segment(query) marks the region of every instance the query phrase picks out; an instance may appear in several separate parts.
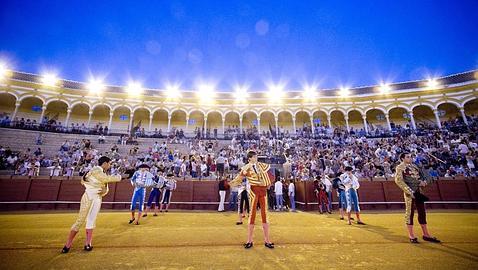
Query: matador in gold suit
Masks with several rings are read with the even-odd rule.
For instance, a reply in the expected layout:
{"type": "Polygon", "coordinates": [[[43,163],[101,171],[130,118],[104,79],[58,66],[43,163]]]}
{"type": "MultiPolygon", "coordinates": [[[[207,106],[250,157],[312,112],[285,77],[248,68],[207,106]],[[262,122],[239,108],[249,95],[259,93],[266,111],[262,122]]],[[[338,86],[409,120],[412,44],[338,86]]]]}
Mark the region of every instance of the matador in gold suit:
{"type": "Polygon", "coordinates": [[[257,206],[259,204],[261,212],[261,216],[265,242],[265,246],[269,248],[274,248],[274,244],[269,239],[269,225],[267,217],[267,211],[268,207],[267,202],[267,190],[271,184],[271,181],[268,172],[270,168],[270,165],[265,163],[257,162],[257,154],[253,151],[248,151],[248,157],[249,163],[242,167],[240,173],[228,184],[231,186],[237,186],[241,184],[244,177],[246,177],[251,187],[249,194],[250,206],[251,212],[249,217],[248,232],[248,242],[244,244],[244,248],[251,248],[253,245],[253,233],[254,229],[257,206]]]}
{"type": "Polygon", "coordinates": [[[405,217],[405,221],[408,231],[411,244],[412,243],[418,243],[418,239],[414,236],[413,227],[413,220],[415,208],[417,209],[418,215],[418,220],[423,232],[423,238],[425,241],[436,242],[440,242],[439,240],[429,234],[427,226],[424,196],[421,192],[422,187],[426,187],[426,183],[421,175],[418,167],[412,163],[412,159],[410,153],[402,153],[400,156],[401,163],[396,167],[395,178],[395,183],[401,188],[404,193],[404,198],[406,210],[405,217]]]}
{"type": "Polygon", "coordinates": [[[121,175],[116,175],[110,176],[105,173],[110,167],[110,159],[107,157],[101,157],[98,161],[98,166],[93,167],[84,177],[80,183],[85,187],[85,191],[81,199],[80,210],[76,221],[72,226],[67,242],[63,248],[62,253],[67,253],[71,246],[74,238],[82,225],[86,222],[86,241],[84,249],[90,252],[93,248],[91,244],[92,240],[93,229],[95,229],[96,219],[101,207],[102,199],[108,192],[108,183],[117,182],[121,181],[121,175]]]}

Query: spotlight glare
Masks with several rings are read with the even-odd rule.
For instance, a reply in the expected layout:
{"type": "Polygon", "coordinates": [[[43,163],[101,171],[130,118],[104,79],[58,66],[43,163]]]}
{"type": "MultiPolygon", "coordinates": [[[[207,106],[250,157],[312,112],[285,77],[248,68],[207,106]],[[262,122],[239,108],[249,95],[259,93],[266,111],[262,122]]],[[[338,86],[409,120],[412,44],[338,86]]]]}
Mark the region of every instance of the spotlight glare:
{"type": "Polygon", "coordinates": [[[434,88],[438,87],[439,84],[436,78],[430,78],[426,81],[428,82],[426,83],[428,88],[430,89],[434,89],[434,88]]]}
{"type": "Polygon", "coordinates": [[[42,75],[41,80],[42,84],[49,87],[53,87],[57,86],[57,85],[59,81],[56,75],[52,73],[44,73],[46,74],[42,75]]]}
{"type": "Polygon", "coordinates": [[[247,90],[247,87],[242,86],[236,86],[235,89],[235,97],[237,101],[245,101],[249,96],[249,94],[247,90]]]}
{"type": "Polygon", "coordinates": [[[318,94],[316,88],[311,86],[306,86],[302,94],[304,98],[309,100],[314,99],[318,96],[318,94]]]}
{"type": "Polygon", "coordinates": [[[391,91],[391,86],[387,83],[381,83],[380,87],[379,88],[380,92],[383,94],[385,94],[391,91]]]}
{"type": "Polygon", "coordinates": [[[284,90],[283,92],[284,86],[282,85],[275,85],[273,84],[268,86],[269,90],[267,94],[271,102],[280,102],[284,95],[284,90]]]}
{"type": "Polygon", "coordinates": [[[138,95],[142,93],[143,89],[140,83],[136,82],[129,82],[127,87],[126,89],[129,95],[138,95]]]}
{"type": "Polygon", "coordinates": [[[345,97],[349,96],[350,95],[350,91],[348,87],[341,87],[339,93],[340,96],[345,97]]]}
{"type": "Polygon", "coordinates": [[[10,73],[10,72],[6,64],[7,63],[0,62],[0,81],[5,80],[3,79],[7,78],[10,73]]]}
{"type": "Polygon", "coordinates": [[[204,103],[210,103],[213,101],[216,94],[215,91],[214,86],[210,84],[202,84],[198,86],[198,88],[197,95],[200,101],[204,103]]]}
{"type": "Polygon", "coordinates": [[[167,85],[166,88],[166,94],[167,98],[171,99],[175,99],[183,97],[182,96],[179,89],[179,85],[167,85]]]}
{"type": "Polygon", "coordinates": [[[87,87],[90,92],[95,94],[99,94],[105,89],[105,85],[104,85],[102,80],[96,79],[91,79],[88,84],[87,87]]]}

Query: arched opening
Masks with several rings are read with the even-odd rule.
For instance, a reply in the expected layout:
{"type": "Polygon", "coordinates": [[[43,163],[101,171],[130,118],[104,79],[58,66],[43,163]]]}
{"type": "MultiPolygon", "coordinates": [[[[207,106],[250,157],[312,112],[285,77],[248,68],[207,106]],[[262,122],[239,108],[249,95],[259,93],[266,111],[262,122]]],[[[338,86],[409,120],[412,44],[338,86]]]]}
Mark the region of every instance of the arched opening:
{"type": "Polygon", "coordinates": [[[245,112],[242,117],[243,117],[243,130],[245,134],[246,132],[246,136],[251,137],[251,136],[256,134],[258,130],[257,127],[258,122],[256,113],[252,112],[248,111],[250,112],[245,112]]]}
{"type": "Polygon", "coordinates": [[[300,131],[307,132],[311,132],[311,125],[310,116],[308,112],[302,111],[300,111],[296,113],[296,128],[300,134],[302,132],[300,131]]]}
{"type": "Polygon", "coordinates": [[[67,114],[68,106],[68,104],[64,101],[59,100],[55,100],[48,103],[45,112],[44,117],[49,120],[46,122],[50,125],[54,125],[63,126],[65,122],[67,114]]]}
{"type": "Polygon", "coordinates": [[[217,135],[220,134],[222,135],[223,134],[222,125],[222,116],[219,112],[215,111],[211,111],[213,112],[209,112],[207,116],[207,129],[209,129],[209,131],[212,137],[217,138],[217,135]]]}
{"type": "Polygon", "coordinates": [[[107,105],[101,104],[94,107],[90,125],[90,128],[97,129],[103,128],[108,126],[109,122],[110,114],[110,109],[107,105]]]}
{"type": "Polygon", "coordinates": [[[119,106],[114,109],[113,114],[113,119],[110,132],[113,133],[125,133],[128,131],[130,120],[130,112],[131,112],[129,108],[125,106],[119,106]]]}
{"type": "MultiPolygon", "coordinates": [[[[186,130],[186,112],[185,112],[182,110],[176,110],[171,113],[171,125],[170,129],[172,130],[175,129],[183,129],[184,133],[187,133],[192,134],[193,128],[192,130],[190,125],[188,130],[186,130]]],[[[166,123],[166,127],[165,131],[167,131],[167,121],[166,123]]],[[[163,134],[164,135],[165,135],[164,131],[163,134]]]]}
{"type": "Polygon", "coordinates": [[[394,130],[402,128],[406,128],[410,129],[412,127],[410,122],[410,118],[408,112],[405,108],[401,107],[394,107],[388,111],[389,117],[391,124],[392,130],[394,130]]]}
{"type": "Polygon", "coordinates": [[[362,115],[358,110],[352,110],[348,112],[348,116],[349,120],[348,121],[351,132],[354,131],[365,131],[364,126],[362,115]]]}
{"type": "Polygon", "coordinates": [[[478,117],[478,99],[472,99],[464,104],[465,115],[474,118],[478,117]]]}
{"type": "Polygon", "coordinates": [[[441,103],[437,108],[440,121],[442,122],[444,126],[447,126],[455,124],[464,124],[463,119],[460,112],[458,108],[455,104],[451,103],[441,103]]]}
{"type": "Polygon", "coordinates": [[[227,112],[225,116],[225,134],[226,138],[232,138],[232,136],[240,134],[240,115],[236,112],[227,112]]]}
{"type": "Polygon", "coordinates": [[[134,132],[139,135],[145,135],[149,130],[149,118],[150,112],[148,109],[144,108],[137,108],[134,112],[133,119],[133,123],[132,127],[134,132]],[[140,132],[138,134],[137,130],[138,131],[140,132]]]}
{"type": "Polygon", "coordinates": [[[419,105],[413,108],[413,114],[415,122],[417,129],[423,128],[436,127],[437,125],[435,118],[434,112],[433,112],[432,108],[426,105],[419,105]]]}
{"type": "Polygon", "coordinates": [[[366,112],[366,118],[368,126],[369,133],[373,134],[378,132],[379,133],[382,131],[388,131],[388,128],[384,112],[378,109],[371,109],[366,112]]]}
{"type": "MultiPolygon", "coordinates": [[[[204,126],[204,116],[203,112],[196,110],[189,113],[189,130],[194,131],[198,128],[201,132],[202,133],[204,126]]],[[[206,132],[206,130],[203,131],[206,132]]]]}
{"type": "Polygon", "coordinates": [[[331,123],[333,128],[337,127],[346,129],[346,127],[345,116],[343,112],[339,110],[335,110],[331,112],[331,123]]]}
{"type": "Polygon", "coordinates": [[[83,123],[86,126],[88,120],[89,106],[88,104],[83,103],[79,103],[75,105],[74,105],[71,110],[70,120],[68,126],[72,128],[72,125],[77,126],[82,126],[83,123]]]}
{"type": "Polygon", "coordinates": [[[281,134],[289,133],[293,133],[293,118],[291,113],[287,111],[283,111],[278,114],[278,120],[279,130],[281,134]]]}
{"type": "MultiPolygon", "coordinates": [[[[326,112],[320,110],[313,112],[313,118],[314,126],[317,127],[327,127],[328,125],[327,115],[326,112]]],[[[299,128],[298,124],[297,125],[299,128]]]]}
{"type": "MultiPolygon", "coordinates": [[[[166,110],[162,109],[157,109],[159,110],[154,111],[153,116],[152,127],[152,131],[159,134],[160,130],[162,135],[165,135],[165,131],[167,131],[168,121],[168,113],[166,110]]],[[[183,124],[185,123],[185,115],[184,117],[183,124]]]]}
{"type": "Polygon", "coordinates": [[[6,116],[11,120],[13,114],[15,109],[16,97],[11,94],[7,93],[0,93],[0,118],[2,118],[6,116]]]}
{"type": "Polygon", "coordinates": [[[269,111],[265,111],[260,114],[260,130],[261,134],[265,132],[267,134],[268,132],[271,136],[274,132],[275,133],[276,128],[275,121],[275,117],[273,113],[269,111]]]}
{"type": "Polygon", "coordinates": [[[32,122],[38,123],[42,112],[43,101],[40,99],[36,97],[27,97],[22,100],[17,115],[17,116],[20,121],[23,117],[25,121],[28,119],[32,122]]]}

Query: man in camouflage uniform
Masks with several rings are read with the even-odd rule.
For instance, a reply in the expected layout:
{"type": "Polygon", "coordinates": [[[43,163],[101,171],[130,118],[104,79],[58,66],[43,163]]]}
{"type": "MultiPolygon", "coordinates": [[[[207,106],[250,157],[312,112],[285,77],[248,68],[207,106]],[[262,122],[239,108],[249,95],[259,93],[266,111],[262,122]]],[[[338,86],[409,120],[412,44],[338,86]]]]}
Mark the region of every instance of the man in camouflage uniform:
{"type": "Polygon", "coordinates": [[[438,243],[441,241],[429,234],[427,227],[425,205],[423,198],[422,200],[421,188],[426,186],[426,183],[421,175],[418,167],[412,163],[412,158],[410,153],[402,153],[400,156],[401,163],[396,167],[395,178],[395,183],[403,190],[406,209],[405,220],[407,227],[410,240],[411,243],[419,243],[413,232],[413,217],[415,208],[417,209],[418,215],[418,220],[423,232],[423,240],[438,243]]]}

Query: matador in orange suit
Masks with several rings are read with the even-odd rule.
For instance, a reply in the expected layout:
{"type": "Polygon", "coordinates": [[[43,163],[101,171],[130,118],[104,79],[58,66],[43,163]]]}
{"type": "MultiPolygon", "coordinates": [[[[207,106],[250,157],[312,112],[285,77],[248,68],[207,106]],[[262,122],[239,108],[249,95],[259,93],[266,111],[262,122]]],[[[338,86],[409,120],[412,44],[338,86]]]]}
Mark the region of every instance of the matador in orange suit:
{"type": "Polygon", "coordinates": [[[262,224],[264,235],[264,243],[267,248],[274,248],[274,244],[270,241],[269,234],[269,224],[267,218],[267,191],[271,183],[268,173],[270,166],[269,164],[262,163],[257,161],[257,153],[253,151],[249,151],[247,155],[248,160],[248,164],[241,168],[240,173],[228,184],[231,186],[237,186],[241,184],[244,177],[246,177],[251,187],[249,194],[250,206],[251,212],[249,218],[247,243],[243,244],[246,249],[253,247],[253,233],[254,229],[257,206],[259,204],[261,212],[262,224]]]}

